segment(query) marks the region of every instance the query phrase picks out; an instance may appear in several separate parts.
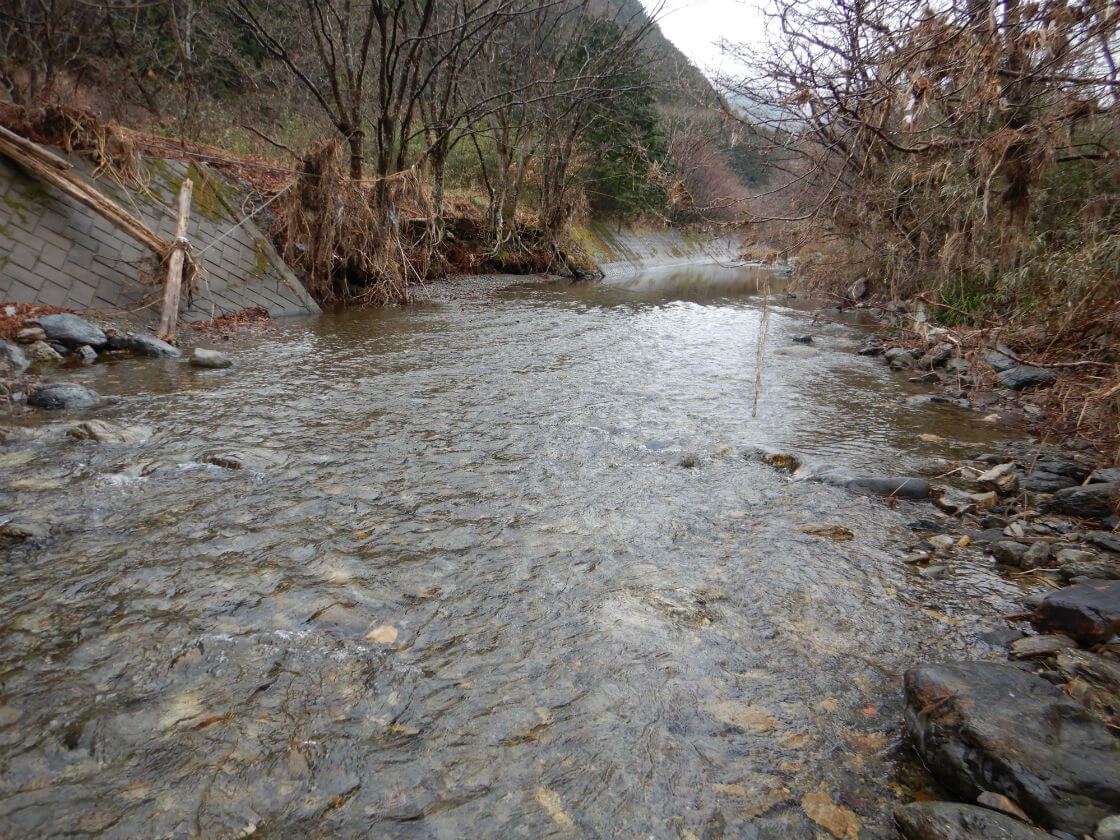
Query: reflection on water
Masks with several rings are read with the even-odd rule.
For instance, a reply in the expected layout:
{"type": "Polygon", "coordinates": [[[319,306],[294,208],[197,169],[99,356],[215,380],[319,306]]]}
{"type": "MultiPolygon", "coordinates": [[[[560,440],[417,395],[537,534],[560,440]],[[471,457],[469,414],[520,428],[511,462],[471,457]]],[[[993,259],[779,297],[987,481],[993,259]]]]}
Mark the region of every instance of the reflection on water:
{"type": "Polygon", "coordinates": [[[96,416],[156,430],[144,445],[105,445],[66,439],[56,417],[23,416],[24,438],[0,446],[0,505],[50,526],[50,536],[5,549],[0,576],[0,834],[9,837],[503,837],[508,836],[815,837],[799,802],[819,790],[870,825],[884,825],[912,767],[900,743],[899,673],[916,658],[991,654],[975,633],[1011,607],[1010,590],[977,558],[962,557],[943,580],[924,580],[899,561],[907,514],[826,486],[793,481],[739,454],[759,442],[862,471],[902,472],[915,456],[972,449],[992,433],[972,418],[907,404],[893,375],[853,352],[858,334],[772,302],[759,415],[751,419],[760,310],[754,276],[717,270],[568,288],[524,287],[484,300],[295,321],[232,345],[238,368],[204,372],[173,362],[130,361],[98,366],[79,375],[119,401],[96,416]],[[839,544],[799,532],[796,526],[824,520],[847,524],[857,539],[839,544]],[[244,469],[220,469],[207,458],[236,452],[244,469]],[[817,336],[810,348],[789,341],[804,331],[817,336]],[[950,439],[942,445],[918,440],[928,430],[950,439]]]}

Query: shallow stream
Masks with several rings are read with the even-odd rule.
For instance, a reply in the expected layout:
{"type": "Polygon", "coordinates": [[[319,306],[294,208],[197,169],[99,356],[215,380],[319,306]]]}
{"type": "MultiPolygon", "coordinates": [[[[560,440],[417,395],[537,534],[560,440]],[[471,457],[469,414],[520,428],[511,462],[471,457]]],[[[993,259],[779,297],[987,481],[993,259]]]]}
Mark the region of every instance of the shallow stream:
{"type": "Polygon", "coordinates": [[[230,371],[200,371],[177,361],[123,360],[67,375],[119,400],[91,416],[154,431],[145,444],[102,444],[66,438],[60,417],[33,412],[12,419],[29,433],[0,449],[0,523],[14,513],[49,525],[50,536],[0,549],[0,836],[131,838],[473,838],[508,837],[809,838],[831,836],[804,813],[855,819],[888,837],[891,806],[927,783],[901,740],[900,673],[919,658],[995,657],[979,636],[1017,608],[1013,589],[979,556],[962,555],[935,581],[902,562],[920,507],[899,508],[784,474],[742,456],[759,444],[862,474],[904,475],[920,457],[971,453],[1002,436],[977,416],[907,397],[917,392],[875,360],[857,356],[859,327],[813,320],[780,294],[764,309],[754,273],[712,267],[562,288],[543,284],[401,308],[290,321],[221,346],[238,361],[230,371]],[[821,522],[846,525],[856,539],[839,543],[797,530],[821,522]],[[752,419],[760,330],[766,331],[757,416],[752,419]],[[242,470],[205,462],[234,452],[242,470]]]}

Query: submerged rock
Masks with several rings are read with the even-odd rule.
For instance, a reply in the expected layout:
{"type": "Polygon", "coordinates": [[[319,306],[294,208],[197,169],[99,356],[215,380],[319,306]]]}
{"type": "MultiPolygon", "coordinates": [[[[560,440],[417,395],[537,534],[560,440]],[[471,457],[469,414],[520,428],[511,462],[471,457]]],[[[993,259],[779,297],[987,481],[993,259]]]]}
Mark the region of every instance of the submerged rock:
{"type": "Polygon", "coordinates": [[[4,340],[0,340],[0,376],[17,376],[23,373],[31,364],[30,360],[21,348],[4,340]]]}
{"type": "Polygon", "coordinates": [[[903,835],[909,840],[1055,840],[1051,835],[1011,817],[976,805],[945,802],[916,802],[896,808],[894,815],[903,835]]]}
{"type": "Polygon", "coordinates": [[[1090,834],[1101,819],[1120,810],[1120,743],[1082,707],[1045,680],[1005,663],[966,662],[951,664],[922,664],[905,672],[906,725],[911,738],[927,767],[939,780],[967,800],[974,800],[983,790],[1003,794],[1044,826],[1077,835],[1090,834]]]}
{"type": "Polygon", "coordinates": [[[29,394],[28,403],[34,406],[47,409],[78,409],[91,407],[97,404],[101,399],[100,395],[90,389],[75,383],[56,383],[34,387],[29,394]]]}
{"type": "Polygon", "coordinates": [[[998,377],[1001,384],[1014,390],[1022,390],[1029,387],[1052,385],[1057,379],[1057,374],[1052,370],[1026,365],[1020,365],[999,372],[998,377]]]}
{"type": "Polygon", "coordinates": [[[1045,512],[1058,513],[1086,519],[1103,520],[1113,515],[1117,504],[1120,500],[1120,483],[1100,483],[1071,487],[1058,490],[1051,498],[1043,500],[1038,506],[1045,512]]]}
{"type": "Polygon", "coordinates": [[[72,349],[87,344],[98,351],[107,345],[108,339],[103,331],[81,318],[70,313],[61,313],[41,316],[29,322],[39,326],[43,329],[49,342],[56,342],[72,349]]]}
{"type": "Polygon", "coordinates": [[[134,353],[155,358],[178,358],[182,353],[174,346],[155,337],[137,333],[132,333],[126,339],[126,347],[134,353]]]}
{"type": "Polygon", "coordinates": [[[145,442],[150,436],[151,432],[147,427],[139,426],[123,427],[99,420],[83,421],[68,428],[65,433],[72,438],[83,440],[90,440],[103,443],[117,443],[124,444],[145,442]]]}
{"type": "Polygon", "coordinates": [[[1120,580],[1087,582],[1051,592],[1046,595],[1032,616],[1032,622],[1041,629],[1066,634],[1083,643],[1089,644],[1104,641],[1120,630],[1120,580]]]}
{"type": "Polygon", "coordinates": [[[999,540],[991,544],[990,550],[996,560],[1007,565],[1016,566],[1020,566],[1023,558],[1029,550],[1030,546],[1013,540],[999,540]]]}
{"type": "Polygon", "coordinates": [[[231,367],[233,363],[231,359],[226,355],[217,351],[203,348],[196,347],[192,349],[190,360],[192,366],[204,368],[213,368],[218,369],[231,367]]]}

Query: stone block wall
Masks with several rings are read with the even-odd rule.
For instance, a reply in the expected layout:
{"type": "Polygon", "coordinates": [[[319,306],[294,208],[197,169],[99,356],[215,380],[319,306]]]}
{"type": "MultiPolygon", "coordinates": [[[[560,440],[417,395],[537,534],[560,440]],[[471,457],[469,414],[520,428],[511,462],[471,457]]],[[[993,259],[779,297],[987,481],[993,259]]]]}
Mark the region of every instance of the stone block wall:
{"type": "MultiPolygon", "coordinates": [[[[78,310],[95,310],[107,315],[129,311],[157,318],[162,290],[153,280],[154,256],[94,212],[22,170],[19,166],[0,154],[0,301],[44,304],[78,310]]],[[[188,237],[204,268],[191,294],[183,297],[180,313],[187,322],[208,319],[247,307],[262,306],[273,316],[318,313],[320,309],[253,221],[243,219],[254,209],[246,205],[247,191],[205,165],[147,158],[143,164],[144,189],[123,186],[106,172],[94,179],[90,165],[76,156],[69,156],[75,173],[170,241],[174,237],[179,186],[189,176],[195,183],[188,237]]]]}

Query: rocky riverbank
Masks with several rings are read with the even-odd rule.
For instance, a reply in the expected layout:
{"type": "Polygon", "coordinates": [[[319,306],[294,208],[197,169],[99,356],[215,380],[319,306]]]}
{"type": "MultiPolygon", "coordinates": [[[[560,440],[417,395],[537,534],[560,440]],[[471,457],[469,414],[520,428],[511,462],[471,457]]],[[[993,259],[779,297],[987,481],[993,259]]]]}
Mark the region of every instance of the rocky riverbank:
{"type": "MultiPolygon", "coordinates": [[[[218,351],[201,346],[193,347],[187,356],[177,347],[142,331],[130,331],[124,326],[65,312],[40,313],[31,309],[9,331],[15,342],[0,338],[0,397],[12,406],[26,404],[35,408],[54,410],[78,410],[96,407],[102,400],[101,395],[79,383],[53,380],[67,372],[129,355],[157,359],[181,360],[199,368],[225,368],[233,366],[232,359],[218,351]]],[[[16,308],[10,306],[9,320],[19,317],[16,308]]]]}
{"type": "MultiPolygon", "coordinates": [[[[1007,662],[916,663],[905,675],[906,731],[918,756],[940,785],[961,802],[919,802],[899,808],[896,817],[901,833],[910,840],[979,840],[983,838],[1120,838],[1120,564],[1117,506],[1120,501],[1120,469],[1085,440],[1046,444],[1033,439],[975,452],[968,460],[932,458],[916,476],[861,476],[801,469],[797,455],[768,452],[750,454],[799,478],[825,481],[895,503],[908,499],[914,540],[903,546],[903,559],[926,577],[941,577],[956,562],[981,553],[1001,574],[1036,585],[997,641],[1007,647],[1007,662]]],[[[984,413],[986,422],[1027,426],[1046,417],[1044,390],[1058,380],[1055,371],[1025,363],[1004,344],[985,351],[967,346],[947,330],[921,325],[902,340],[870,335],[858,353],[878,357],[911,382],[929,386],[931,392],[910,399],[949,403],[984,413]]]]}

